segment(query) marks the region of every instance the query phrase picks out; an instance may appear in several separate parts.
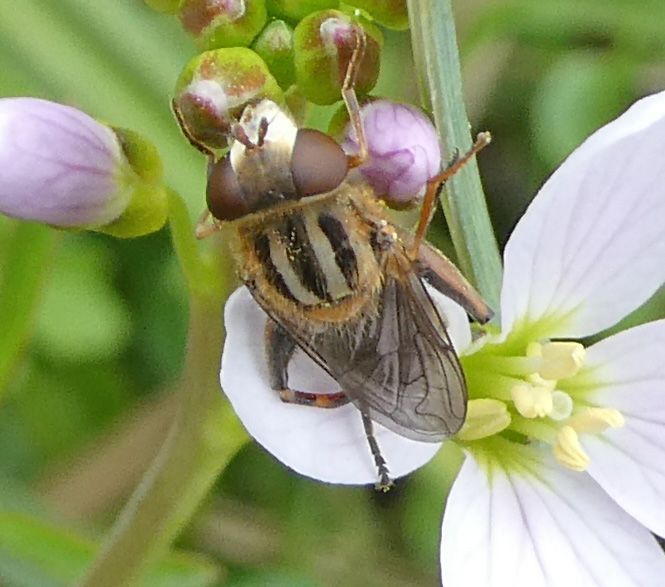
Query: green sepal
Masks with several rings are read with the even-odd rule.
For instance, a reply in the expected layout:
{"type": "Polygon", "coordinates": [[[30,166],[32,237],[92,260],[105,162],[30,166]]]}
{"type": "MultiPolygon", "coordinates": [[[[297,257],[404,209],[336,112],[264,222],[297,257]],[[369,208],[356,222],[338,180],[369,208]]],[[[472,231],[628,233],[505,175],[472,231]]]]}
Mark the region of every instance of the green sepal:
{"type": "Polygon", "coordinates": [[[293,28],[282,20],[276,20],[267,25],[255,41],[252,48],[264,61],[283,90],[289,88],[295,81],[294,49],[293,44],[293,28]]]}
{"type": "Polygon", "coordinates": [[[163,166],[158,152],[154,145],[137,133],[127,129],[114,128],[127,162],[126,170],[120,176],[120,189],[129,190],[128,203],[122,214],[115,220],[102,226],[86,227],[88,229],[122,238],[138,237],[154,232],[162,228],[166,222],[168,209],[167,195],[163,181],[163,166]]]}

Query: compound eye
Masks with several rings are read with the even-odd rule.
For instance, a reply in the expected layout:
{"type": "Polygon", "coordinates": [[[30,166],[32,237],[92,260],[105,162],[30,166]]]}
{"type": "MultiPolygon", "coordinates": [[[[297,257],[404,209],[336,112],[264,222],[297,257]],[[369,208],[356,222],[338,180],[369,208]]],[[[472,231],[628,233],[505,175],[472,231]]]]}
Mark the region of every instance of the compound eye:
{"type": "Polygon", "coordinates": [[[238,181],[229,157],[227,156],[213,163],[209,173],[206,194],[208,208],[214,217],[220,220],[234,220],[247,215],[250,211],[245,195],[238,181]]]}
{"type": "Polygon", "coordinates": [[[312,129],[299,129],[296,137],[291,160],[291,171],[294,184],[299,198],[329,192],[338,187],[346,177],[348,170],[348,158],[338,143],[325,133],[312,129]]]}

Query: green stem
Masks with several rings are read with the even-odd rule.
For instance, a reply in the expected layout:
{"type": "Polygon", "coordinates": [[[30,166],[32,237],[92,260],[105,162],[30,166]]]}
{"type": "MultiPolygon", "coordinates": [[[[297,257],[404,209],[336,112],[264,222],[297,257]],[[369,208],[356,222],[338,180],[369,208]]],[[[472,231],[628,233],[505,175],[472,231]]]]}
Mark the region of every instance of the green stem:
{"type": "Polygon", "coordinates": [[[221,296],[222,292],[219,269],[217,259],[204,258],[200,253],[193,231],[192,223],[185,203],[176,191],[166,187],[169,201],[169,224],[174,248],[186,281],[191,294],[206,294],[206,292],[217,290],[221,296]]]}
{"type": "Polygon", "coordinates": [[[178,414],[160,451],[113,527],[98,557],[78,584],[82,587],[125,587],[135,584],[147,566],[165,554],[171,544],[195,512],[216,479],[230,460],[247,440],[247,436],[221,392],[219,384],[219,368],[223,337],[222,311],[225,297],[220,287],[213,286],[204,264],[197,268],[192,230],[185,207],[173,205],[171,209],[171,225],[174,244],[187,278],[199,282],[190,281],[191,302],[186,361],[179,389],[182,403],[178,414]],[[189,223],[189,231],[183,230],[189,223]]]}
{"type": "MultiPolygon", "coordinates": [[[[414,57],[423,103],[434,115],[444,153],[450,155],[458,150],[463,153],[469,149],[472,143],[468,120],[463,101],[461,71],[457,46],[455,29],[450,0],[407,0],[410,18],[414,57]]],[[[476,162],[472,160],[447,182],[441,196],[442,205],[449,226],[461,269],[495,311],[499,309],[499,296],[502,272],[500,255],[489,216],[476,162]]]]}
{"type": "Polygon", "coordinates": [[[60,235],[54,230],[42,224],[16,221],[7,221],[7,228],[0,259],[0,321],[2,327],[0,334],[0,400],[8,389],[17,363],[25,349],[25,343],[33,323],[34,316],[40,300],[49,267],[49,261],[60,235]]]}

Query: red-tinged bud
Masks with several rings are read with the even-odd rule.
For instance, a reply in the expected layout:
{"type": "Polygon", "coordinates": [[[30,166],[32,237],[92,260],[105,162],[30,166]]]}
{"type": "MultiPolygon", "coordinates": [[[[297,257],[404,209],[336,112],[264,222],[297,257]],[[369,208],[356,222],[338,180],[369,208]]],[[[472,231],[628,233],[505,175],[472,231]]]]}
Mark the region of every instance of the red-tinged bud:
{"type": "Polygon", "coordinates": [[[341,91],[351,58],[359,42],[357,30],[361,25],[365,33],[365,50],[359,66],[354,88],[359,95],[369,92],[375,85],[378,78],[380,65],[380,54],[383,41],[381,34],[376,27],[364,22],[360,23],[343,13],[335,10],[326,10],[309,15],[298,24],[294,32],[295,63],[297,84],[310,101],[322,105],[331,104],[341,99],[341,91]]]}
{"type": "Polygon", "coordinates": [[[238,119],[247,103],[258,98],[268,98],[278,103],[283,103],[282,91],[263,61],[254,51],[240,47],[205,52],[188,63],[180,76],[175,88],[174,108],[185,133],[195,142],[210,150],[223,149],[227,147],[231,123],[238,119]]]}
{"type": "Polygon", "coordinates": [[[267,22],[265,0],[184,0],[181,6],[179,16],[184,29],[194,37],[199,47],[203,50],[207,50],[226,47],[249,46],[267,22]]]}

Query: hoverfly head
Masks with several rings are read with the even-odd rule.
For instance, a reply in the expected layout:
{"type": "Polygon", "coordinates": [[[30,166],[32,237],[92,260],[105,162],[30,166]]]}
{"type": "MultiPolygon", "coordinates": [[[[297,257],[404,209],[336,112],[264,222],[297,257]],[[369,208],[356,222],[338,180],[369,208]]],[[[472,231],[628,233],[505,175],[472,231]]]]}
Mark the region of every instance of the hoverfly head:
{"type": "Polygon", "coordinates": [[[265,99],[246,107],[238,123],[232,126],[233,142],[227,155],[211,164],[208,177],[207,200],[210,212],[219,220],[235,220],[257,211],[287,201],[291,201],[332,191],[342,183],[348,172],[348,158],[338,143],[325,133],[312,129],[299,129],[291,117],[273,101],[265,99]]]}

